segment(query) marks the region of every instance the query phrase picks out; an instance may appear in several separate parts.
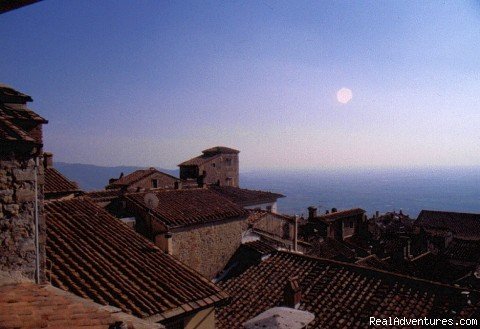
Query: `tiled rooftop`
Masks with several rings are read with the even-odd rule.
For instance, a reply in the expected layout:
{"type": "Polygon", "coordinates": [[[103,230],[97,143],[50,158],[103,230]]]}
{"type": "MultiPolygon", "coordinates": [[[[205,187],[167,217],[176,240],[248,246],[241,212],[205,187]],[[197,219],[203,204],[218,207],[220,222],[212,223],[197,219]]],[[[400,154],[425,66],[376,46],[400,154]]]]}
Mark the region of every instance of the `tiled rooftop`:
{"type": "Polygon", "coordinates": [[[415,224],[420,226],[427,230],[442,230],[451,231],[455,237],[465,239],[471,239],[480,240],[480,214],[469,213],[449,212],[440,211],[422,210],[419,215],[415,224]]]}
{"type": "Polygon", "coordinates": [[[160,171],[152,167],[147,169],[137,170],[118,179],[109,185],[108,188],[118,188],[132,185],[133,184],[154,174],[159,174],[164,176],[170,179],[178,180],[178,178],[160,171]]]}
{"type": "MultiPolygon", "coordinates": [[[[187,189],[183,190],[162,190],[151,192],[159,200],[158,205],[155,209],[151,210],[151,214],[165,225],[172,228],[204,223],[233,218],[245,215],[245,211],[239,206],[209,189],[187,189]]],[[[134,206],[143,209],[147,209],[145,202],[145,196],[147,193],[134,193],[126,196],[127,202],[131,202],[134,206]]]]}
{"type": "Polygon", "coordinates": [[[128,313],[144,318],[153,316],[158,321],[168,317],[222,302],[228,296],[212,283],[161,250],[87,198],[77,198],[72,200],[51,202],[45,205],[47,232],[47,276],[54,285],[84,298],[89,298],[100,304],[115,306],[128,313]]]}
{"type": "Polygon", "coordinates": [[[279,198],[286,197],[281,194],[263,191],[245,189],[231,186],[212,186],[208,188],[210,188],[217,193],[224,197],[241,206],[248,206],[274,202],[279,198]]]}
{"type": "Polygon", "coordinates": [[[310,243],[309,243],[311,247],[307,249],[306,253],[309,255],[329,259],[333,259],[346,261],[355,259],[355,252],[349,246],[345,244],[340,241],[330,238],[324,238],[321,240],[319,239],[310,243]]]}
{"type": "Polygon", "coordinates": [[[313,328],[368,328],[369,317],[385,318],[389,316],[413,318],[427,317],[432,318],[445,318],[472,317],[478,314],[478,293],[470,293],[471,306],[469,305],[461,289],[381,271],[369,269],[354,265],[281,251],[276,251],[267,259],[249,267],[244,273],[220,282],[220,286],[227,291],[232,298],[232,302],[219,310],[217,320],[218,328],[241,328],[244,322],[270,308],[282,305],[284,288],[291,277],[297,277],[302,290],[302,298],[299,309],[315,313],[315,320],[308,327],[313,328]]]}
{"type": "Polygon", "coordinates": [[[121,196],[124,193],[119,189],[111,189],[107,190],[103,190],[87,192],[85,195],[91,198],[93,201],[98,202],[105,202],[113,200],[121,196]]]}
{"type": "Polygon", "coordinates": [[[330,214],[324,214],[317,217],[316,218],[321,220],[324,221],[334,221],[341,218],[345,218],[353,216],[362,215],[365,213],[365,210],[358,208],[354,208],[352,209],[344,210],[328,213],[330,214]]]}
{"type": "Polygon", "coordinates": [[[213,154],[215,155],[209,154],[203,154],[199,156],[198,156],[183,162],[178,165],[179,166],[199,166],[211,160],[221,157],[221,154],[213,154]]]}
{"type": "Polygon", "coordinates": [[[118,309],[113,307],[106,307],[85,299],[80,298],[72,294],[49,285],[37,285],[31,282],[15,282],[0,285],[0,329],[27,329],[50,328],[67,328],[100,329],[120,328],[122,324],[132,329],[145,329],[164,328],[162,325],[148,322],[122,312],[118,309]]]}
{"type": "Polygon", "coordinates": [[[49,122],[22,104],[6,104],[3,102],[18,101],[26,102],[31,100],[30,96],[25,95],[5,85],[0,85],[0,142],[21,142],[34,143],[38,142],[35,139],[25,127],[26,125],[47,123],[49,122]]]}
{"type": "Polygon", "coordinates": [[[480,263],[480,240],[462,240],[454,238],[450,243],[444,253],[449,259],[469,262],[476,263],[480,263]]]}
{"type": "Polygon", "coordinates": [[[79,187],[76,183],[71,181],[62,174],[59,171],[52,167],[48,168],[45,168],[45,179],[44,192],[46,193],[75,192],[79,191],[79,187]]]}
{"type": "Polygon", "coordinates": [[[216,146],[202,151],[203,154],[237,154],[241,152],[238,150],[223,146],[216,146]]]}

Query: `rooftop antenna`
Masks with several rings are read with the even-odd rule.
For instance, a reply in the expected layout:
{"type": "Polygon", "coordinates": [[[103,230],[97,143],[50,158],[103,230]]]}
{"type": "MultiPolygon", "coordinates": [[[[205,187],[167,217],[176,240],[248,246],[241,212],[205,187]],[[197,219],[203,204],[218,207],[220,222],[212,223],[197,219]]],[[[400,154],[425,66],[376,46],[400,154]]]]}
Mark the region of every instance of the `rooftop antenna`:
{"type": "Polygon", "coordinates": [[[159,201],[156,195],[152,193],[147,193],[144,197],[144,201],[146,206],[149,210],[153,210],[157,208],[159,203],[159,201]]]}

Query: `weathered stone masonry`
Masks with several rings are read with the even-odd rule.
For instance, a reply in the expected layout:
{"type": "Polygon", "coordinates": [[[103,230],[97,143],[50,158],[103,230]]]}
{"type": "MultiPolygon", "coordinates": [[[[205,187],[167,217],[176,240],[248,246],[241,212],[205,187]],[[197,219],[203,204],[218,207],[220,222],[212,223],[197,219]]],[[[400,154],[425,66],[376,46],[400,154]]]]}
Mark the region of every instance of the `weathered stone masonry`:
{"type": "Polygon", "coordinates": [[[241,243],[243,218],[233,219],[203,224],[193,228],[192,227],[172,230],[173,255],[186,264],[208,278],[214,278],[226,265],[241,243]]]}
{"type": "Polygon", "coordinates": [[[43,216],[43,194],[44,174],[42,165],[36,168],[35,158],[42,155],[42,124],[48,122],[26,107],[26,102],[31,101],[30,96],[22,94],[7,86],[0,84],[0,271],[20,274],[33,280],[36,276],[35,205],[35,180],[37,182],[39,233],[39,275],[40,281],[44,281],[45,275],[45,224],[43,216]]]}
{"type": "MultiPolygon", "coordinates": [[[[34,157],[36,149],[22,149],[18,145],[16,151],[6,155],[3,149],[0,153],[0,241],[1,245],[0,258],[0,271],[17,271],[34,280],[35,272],[35,213],[35,162],[34,157]]],[[[38,196],[40,239],[39,238],[41,264],[45,263],[45,226],[43,218],[42,200],[43,168],[39,165],[37,178],[38,186],[38,196]]]]}

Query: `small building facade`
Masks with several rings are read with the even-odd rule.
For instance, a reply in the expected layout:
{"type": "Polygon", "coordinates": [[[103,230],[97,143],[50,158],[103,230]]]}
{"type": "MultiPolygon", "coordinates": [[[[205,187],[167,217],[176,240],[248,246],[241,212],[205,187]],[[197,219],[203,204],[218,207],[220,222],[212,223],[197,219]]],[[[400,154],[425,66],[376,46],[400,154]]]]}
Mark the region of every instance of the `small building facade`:
{"type": "Polygon", "coordinates": [[[171,190],[160,190],[149,192],[128,194],[124,196],[126,212],[136,217],[135,229],[140,233],[155,243],[159,248],[172,255],[210,279],[214,278],[224,267],[240,245],[246,214],[242,208],[229,200],[208,189],[199,189],[171,190]]]}
{"type": "Polygon", "coordinates": [[[240,151],[226,147],[220,146],[216,146],[202,151],[202,155],[196,157],[186,161],[178,165],[180,168],[180,179],[185,180],[197,180],[199,184],[215,185],[222,186],[228,186],[239,187],[239,155],[240,151]]]}
{"type": "Polygon", "coordinates": [[[307,228],[318,230],[322,236],[342,241],[359,233],[366,222],[365,210],[358,208],[340,211],[338,211],[334,208],[331,212],[318,216],[316,207],[308,207],[309,212],[307,228]]]}

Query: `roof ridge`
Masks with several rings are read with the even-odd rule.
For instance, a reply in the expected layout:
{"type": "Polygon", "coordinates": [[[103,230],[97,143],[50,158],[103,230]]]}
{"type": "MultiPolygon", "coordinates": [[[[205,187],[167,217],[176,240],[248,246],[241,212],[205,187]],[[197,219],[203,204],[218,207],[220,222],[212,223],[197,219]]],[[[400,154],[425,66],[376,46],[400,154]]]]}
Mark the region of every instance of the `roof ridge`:
{"type": "Polygon", "coordinates": [[[358,265],[354,263],[348,263],[335,260],[317,257],[312,255],[308,255],[294,252],[286,250],[278,250],[275,252],[288,254],[309,259],[323,262],[341,266],[368,273],[375,273],[383,275],[387,274],[393,277],[396,277],[402,280],[411,281],[415,283],[423,283],[435,286],[439,288],[443,287],[444,288],[451,289],[459,291],[472,291],[480,293],[480,290],[473,289],[462,287],[457,287],[443,283],[424,279],[387,271],[375,268],[366,268],[362,266],[358,265]]]}

